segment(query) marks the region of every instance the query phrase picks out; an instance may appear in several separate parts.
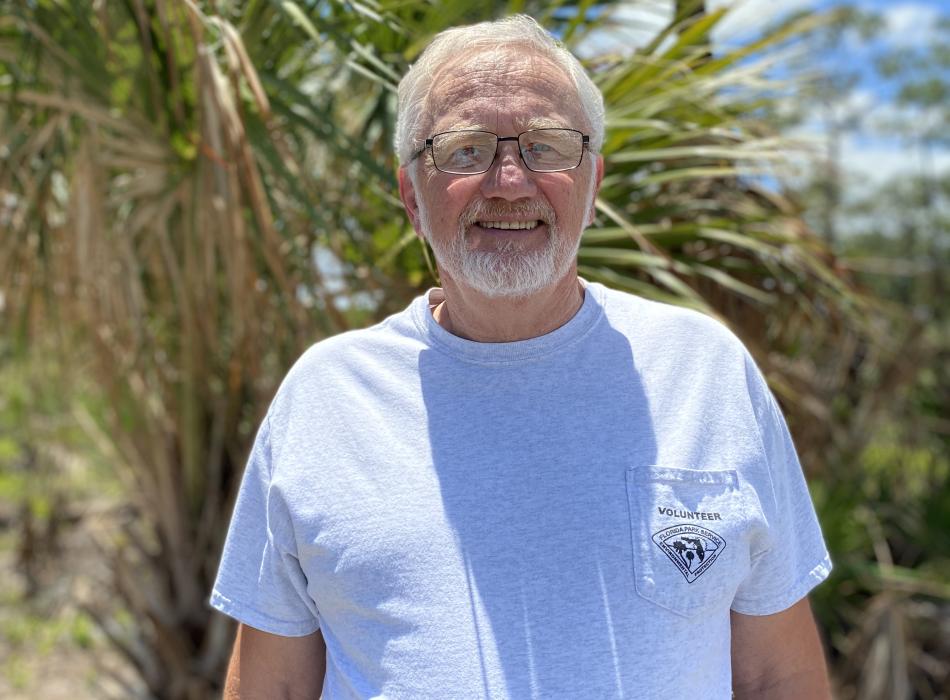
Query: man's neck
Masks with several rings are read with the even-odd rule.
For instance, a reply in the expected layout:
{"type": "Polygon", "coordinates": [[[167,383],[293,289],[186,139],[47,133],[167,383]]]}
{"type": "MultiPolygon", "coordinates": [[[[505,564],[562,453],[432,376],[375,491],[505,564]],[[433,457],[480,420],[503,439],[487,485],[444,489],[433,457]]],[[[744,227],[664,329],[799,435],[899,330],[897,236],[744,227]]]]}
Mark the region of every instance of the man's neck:
{"type": "Polygon", "coordinates": [[[568,322],[582,306],[585,290],[576,275],[576,270],[572,269],[569,274],[557,282],[535,293],[519,298],[489,297],[465,285],[456,283],[453,279],[443,276],[443,287],[441,295],[436,291],[430,299],[435,320],[444,328],[456,336],[479,342],[510,342],[537,337],[553,331],[568,322]]]}

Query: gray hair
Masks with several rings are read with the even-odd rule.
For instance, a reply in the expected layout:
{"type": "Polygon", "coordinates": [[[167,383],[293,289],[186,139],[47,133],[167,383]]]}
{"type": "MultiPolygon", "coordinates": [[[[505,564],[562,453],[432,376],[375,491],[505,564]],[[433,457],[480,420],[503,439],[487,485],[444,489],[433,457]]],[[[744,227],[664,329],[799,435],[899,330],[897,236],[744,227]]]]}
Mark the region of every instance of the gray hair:
{"type": "Polygon", "coordinates": [[[486,49],[516,47],[529,49],[550,60],[563,69],[573,82],[591,130],[591,150],[598,151],[602,145],[604,130],[604,113],[603,96],[577,58],[532,18],[525,15],[514,15],[503,19],[444,30],[435,37],[399,83],[398,90],[398,111],[394,142],[395,151],[401,164],[406,164],[426,136],[424,131],[429,125],[427,105],[433,77],[439,68],[449,60],[473,49],[486,49]]]}

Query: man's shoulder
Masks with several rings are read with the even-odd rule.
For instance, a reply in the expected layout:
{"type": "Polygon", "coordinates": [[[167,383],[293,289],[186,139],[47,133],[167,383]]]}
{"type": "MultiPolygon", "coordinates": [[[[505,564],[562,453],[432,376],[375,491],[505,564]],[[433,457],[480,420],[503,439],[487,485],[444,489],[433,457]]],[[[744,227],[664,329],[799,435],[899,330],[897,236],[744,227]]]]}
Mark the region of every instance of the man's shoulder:
{"type": "Polygon", "coordinates": [[[415,330],[410,307],[366,328],[350,330],[318,341],[305,350],[287,372],[277,394],[277,400],[315,391],[325,393],[334,387],[351,381],[355,375],[365,373],[368,368],[398,363],[400,357],[411,355],[416,350],[419,335],[415,330]]]}
{"type": "Polygon", "coordinates": [[[614,327],[647,346],[670,349],[680,346],[709,350],[718,349],[745,353],[745,349],[742,343],[722,320],[698,309],[646,298],[618,290],[602,287],[604,291],[604,305],[607,319],[614,327]]]}
{"type": "Polygon", "coordinates": [[[349,330],[320,340],[309,346],[293,365],[288,376],[322,370],[342,364],[350,364],[356,356],[372,352],[380,347],[397,341],[399,337],[391,332],[388,320],[366,328],[349,330]]]}
{"type": "Polygon", "coordinates": [[[350,330],[325,338],[311,345],[298,359],[291,371],[319,368],[331,364],[350,361],[356,356],[377,354],[405,342],[411,342],[419,337],[412,316],[414,302],[406,308],[368,327],[350,330]]]}

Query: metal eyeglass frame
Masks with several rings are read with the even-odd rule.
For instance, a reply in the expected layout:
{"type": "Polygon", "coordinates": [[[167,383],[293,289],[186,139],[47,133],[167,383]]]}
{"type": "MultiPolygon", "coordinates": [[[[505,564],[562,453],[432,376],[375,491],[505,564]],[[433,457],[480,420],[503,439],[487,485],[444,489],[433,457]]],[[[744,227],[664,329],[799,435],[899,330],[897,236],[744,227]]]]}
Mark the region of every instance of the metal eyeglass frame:
{"type": "Polygon", "coordinates": [[[578,168],[583,161],[584,152],[589,150],[590,136],[575,129],[564,127],[549,127],[545,128],[531,129],[519,133],[515,136],[502,137],[495,133],[479,129],[452,130],[435,134],[425,140],[424,146],[413,154],[407,163],[410,163],[417,159],[422,153],[428,150],[433,166],[438,170],[447,174],[460,175],[473,175],[482,174],[490,170],[498,156],[498,144],[505,141],[513,141],[518,142],[518,150],[519,156],[526,168],[532,172],[544,173],[563,172],[578,168]],[[495,150],[492,160],[484,170],[473,172],[459,173],[442,170],[436,163],[432,147],[434,139],[444,134],[466,132],[492,134],[496,139],[495,150]],[[520,137],[528,133],[550,130],[569,131],[580,134],[582,138],[582,147],[580,156],[577,163],[572,166],[555,170],[534,170],[526,161],[520,142],[520,137]]]}

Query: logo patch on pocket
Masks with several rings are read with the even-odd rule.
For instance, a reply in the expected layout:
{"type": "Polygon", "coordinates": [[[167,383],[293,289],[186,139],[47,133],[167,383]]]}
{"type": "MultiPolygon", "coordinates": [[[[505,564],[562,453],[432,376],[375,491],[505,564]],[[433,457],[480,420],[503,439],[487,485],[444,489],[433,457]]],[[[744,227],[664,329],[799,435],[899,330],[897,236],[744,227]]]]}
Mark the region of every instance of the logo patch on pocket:
{"type": "Polygon", "coordinates": [[[708,570],[727,544],[722,537],[707,528],[689,524],[681,524],[661,530],[652,536],[653,541],[669,558],[685,577],[687,582],[691,583],[708,570]]]}

